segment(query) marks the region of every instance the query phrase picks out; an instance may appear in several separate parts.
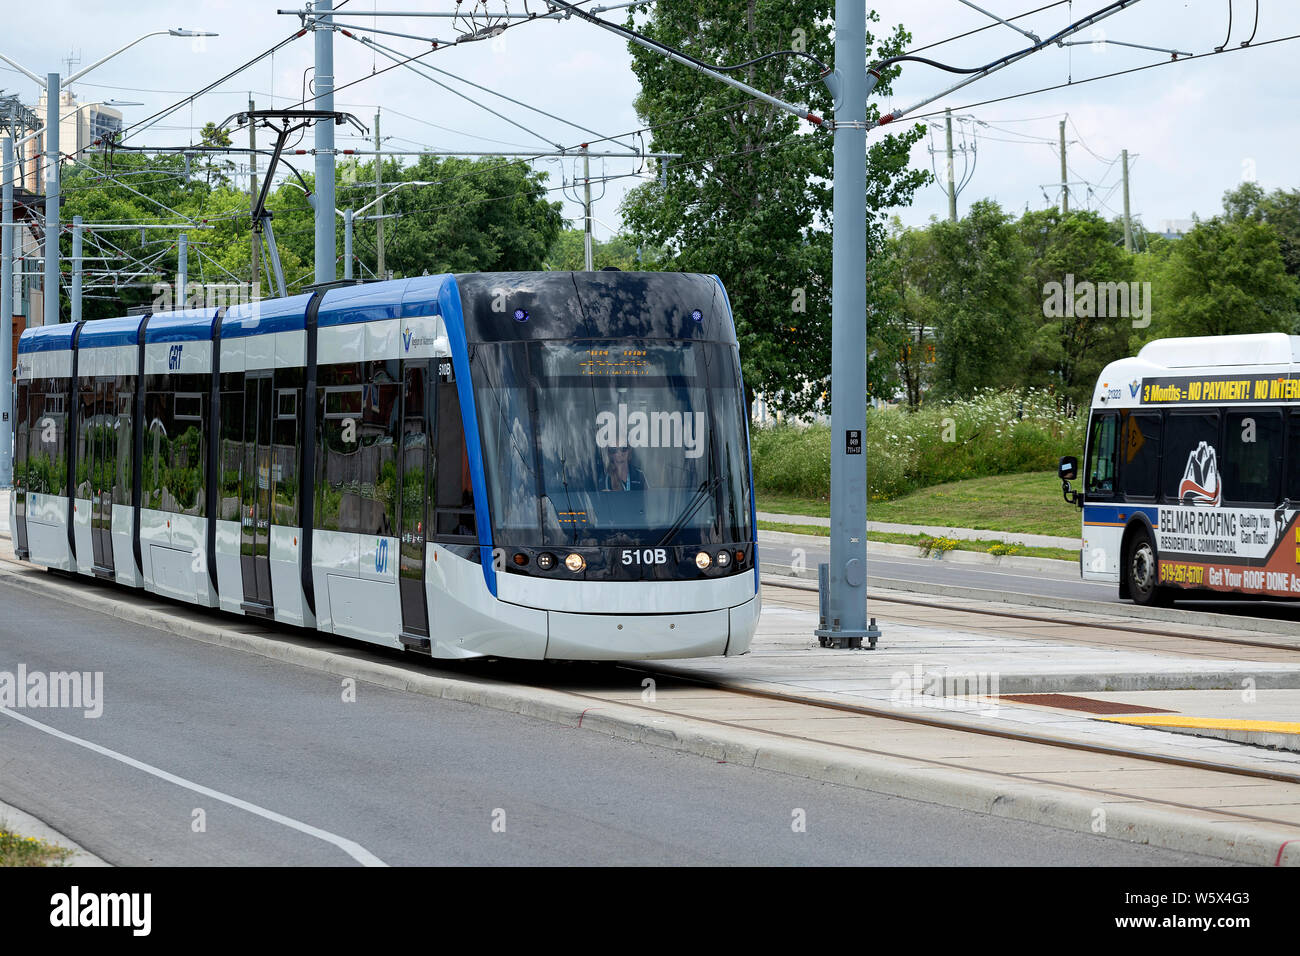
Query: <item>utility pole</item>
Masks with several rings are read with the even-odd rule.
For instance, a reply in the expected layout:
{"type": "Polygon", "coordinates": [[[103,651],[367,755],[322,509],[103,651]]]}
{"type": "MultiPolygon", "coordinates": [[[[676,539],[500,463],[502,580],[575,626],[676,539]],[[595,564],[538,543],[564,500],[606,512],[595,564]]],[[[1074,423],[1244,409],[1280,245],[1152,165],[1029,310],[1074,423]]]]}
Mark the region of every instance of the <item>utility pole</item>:
{"type": "Polygon", "coordinates": [[[181,232],[179,236],[178,245],[178,275],[176,297],[176,309],[186,309],[186,296],[188,261],[188,252],[187,233],[181,232]]]}
{"type": "Polygon", "coordinates": [[[82,217],[78,215],[73,217],[72,246],[72,278],[70,300],[70,317],[73,324],[82,320],[83,251],[83,240],[82,217]]]}
{"type": "MultiPolygon", "coordinates": [[[[256,121],[249,121],[250,144],[250,207],[252,214],[256,213],[258,190],[258,174],[256,144],[256,121]]],[[[260,238],[255,220],[251,227],[250,237],[251,255],[251,286],[256,287],[260,282],[260,272],[260,238]]],[[[255,101],[250,97],[249,102],[249,110],[251,114],[255,110],[255,101]]]]}
{"type": "Polygon", "coordinates": [[[1061,203],[1062,215],[1069,214],[1069,196],[1067,170],[1065,120],[1061,120],[1059,126],[1060,173],[1062,194],[1061,203]]]}
{"type": "MultiPolygon", "coordinates": [[[[2,148],[2,206],[0,212],[0,304],[0,373],[3,377],[0,381],[0,488],[11,488],[13,479],[12,452],[12,398],[11,371],[14,367],[12,323],[13,313],[13,194],[14,144],[12,136],[4,138],[2,148]]],[[[10,124],[10,133],[15,128],[10,124]]]]}
{"type": "MultiPolygon", "coordinates": [[[[335,208],[335,149],[334,120],[320,118],[314,127],[315,163],[314,230],[315,234],[314,281],[319,284],[336,279],[335,208]]],[[[315,64],[314,76],[316,97],[312,108],[325,111],[334,111],[332,0],[316,0],[314,9],[319,18],[314,24],[315,64]]]]}
{"type": "Polygon", "coordinates": [[[589,149],[588,144],[583,144],[584,166],[584,248],[585,271],[593,271],[592,221],[590,176],[589,161],[589,149]]]}
{"type": "Polygon", "coordinates": [[[353,246],[353,209],[349,208],[344,212],[345,228],[343,277],[349,280],[353,278],[352,250],[353,246]]]}
{"type": "Polygon", "coordinates": [[[59,255],[60,179],[59,136],[60,118],[60,73],[47,73],[46,90],[47,102],[45,135],[45,186],[46,190],[45,213],[45,254],[43,288],[43,325],[53,325],[59,323],[60,313],[59,255]]]}
{"type": "Polygon", "coordinates": [[[822,646],[858,649],[865,637],[873,648],[881,634],[873,619],[867,620],[866,571],[866,247],[866,113],[868,96],[878,77],[867,73],[865,4],[859,0],[837,0],[835,19],[835,68],[838,90],[834,129],[832,307],[832,369],[831,550],[829,563],[819,566],[820,615],[816,634],[822,646]]]}
{"type": "Polygon", "coordinates": [[[952,223],[957,221],[957,210],[954,171],[953,138],[951,109],[946,109],[945,113],[946,135],[946,152],[947,162],[946,171],[949,213],[949,219],[952,223]]]}
{"type": "Polygon", "coordinates": [[[384,231],[382,189],[382,165],[380,127],[380,113],[378,108],[375,115],[374,127],[375,149],[376,213],[377,276],[382,280],[386,278],[385,265],[384,231]]]}
{"type": "Polygon", "coordinates": [[[1130,208],[1129,173],[1128,152],[1125,148],[1122,152],[1124,235],[1125,250],[1129,253],[1133,253],[1133,241],[1130,208]]]}

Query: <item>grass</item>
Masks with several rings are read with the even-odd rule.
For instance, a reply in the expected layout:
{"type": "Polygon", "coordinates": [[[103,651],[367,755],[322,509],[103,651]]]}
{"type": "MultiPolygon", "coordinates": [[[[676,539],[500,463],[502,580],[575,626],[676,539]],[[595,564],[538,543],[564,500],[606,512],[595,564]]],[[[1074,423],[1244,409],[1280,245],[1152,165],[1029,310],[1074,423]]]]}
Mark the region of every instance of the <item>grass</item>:
{"type": "MultiPolygon", "coordinates": [[[[1049,547],[1028,546],[1014,543],[1010,546],[1003,542],[983,539],[968,540],[962,539],[944,539],[949,542],[956,541],[949,550],[957,550],[995,554],[1012,554],[1019,556],[1078,562],[1078,550],[1049,547]]],[[[935,540],[926,535],[868,531],[867,536],[869,541],[909,545],[924,549],[927,542],[935,540]]],[[[759,530],[774,531],[808,535],[827,536],[829,530],[824,527],[763,521],[759,520],[758,525],[759,530]]]]}
{"type": "Polygon", "coordinates": [[[24,837],[0,826],[0,867],[60,866],[73,854],[71,850],[48,843],[33,837],[24,837]]]}
{"type": "MultiPolygon", "coordinates": [[[[1036,472],[971,479],[929,487],[890,501],[873,501],[868,504],[868,518],[874,521],[1074,537],[1080,536],[1081,526],[1078,509],[1062,500],[1059,480],[1054,472],[1036,472]]],[[[769,494],[760,491],[757,497],[758,510],[782,514],[829,517],[829,503],[826,499],[769,494]]]]}

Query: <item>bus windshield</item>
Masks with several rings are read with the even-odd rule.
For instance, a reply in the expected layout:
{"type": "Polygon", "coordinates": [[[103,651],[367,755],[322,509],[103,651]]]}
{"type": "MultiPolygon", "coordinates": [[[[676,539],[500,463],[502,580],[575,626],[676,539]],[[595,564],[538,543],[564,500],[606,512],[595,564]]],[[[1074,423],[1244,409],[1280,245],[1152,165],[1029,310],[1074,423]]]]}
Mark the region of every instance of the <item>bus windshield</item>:
{"type": "Polygon", "coordinates": [[[475,345],[471,356],[494,541],[509,546],[648,546],[724,544],[748,541],[752,535],[747,445],[737,350],[729,344],[672,340],[634,341],[545,341],[475,345]]]}

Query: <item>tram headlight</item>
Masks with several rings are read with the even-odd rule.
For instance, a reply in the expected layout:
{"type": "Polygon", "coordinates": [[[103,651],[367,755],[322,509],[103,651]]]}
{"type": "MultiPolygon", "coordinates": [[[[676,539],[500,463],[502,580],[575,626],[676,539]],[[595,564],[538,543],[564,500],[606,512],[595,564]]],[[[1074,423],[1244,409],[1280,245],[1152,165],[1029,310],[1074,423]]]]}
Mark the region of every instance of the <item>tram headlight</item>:
{"type": "Polygon", "coordinates": [[[536,560],[538,568],[544,571],[548,571],[553,568],[556,560],[555,556],[548,552],[543,552],[537,556],[536,560]]]}
{"type": "Polygon", "coordinates": [[[712,557],[705,551],[701,551],[696,554],[695,563],[700,570],[707,570],[712,563],[712,557]]]}
{"type": "Polygon", "coordinates": [[[583,570],[586,564],[585,560],[579,553],[570,553],[565,560],[565,566],[572,572],[577,573],[583,570]]]}
{"type": "Polygon", "coordinates": [[[717,553],[715,560],[718,568],[724,568],[728,567],[731,561],[730,551],[724,550],[717,553]]]}

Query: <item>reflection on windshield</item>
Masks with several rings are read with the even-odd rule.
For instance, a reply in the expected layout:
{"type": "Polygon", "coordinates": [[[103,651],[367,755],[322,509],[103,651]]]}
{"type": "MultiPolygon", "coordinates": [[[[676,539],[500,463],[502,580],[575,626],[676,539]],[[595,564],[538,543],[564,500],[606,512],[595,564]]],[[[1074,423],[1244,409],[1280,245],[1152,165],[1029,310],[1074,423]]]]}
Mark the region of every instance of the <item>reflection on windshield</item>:
{"type": "Polygon", "coordinates": [[[505,544],[526,546],[567,545],[697,544],[746,541],[750,537],[748,472],[735,347],[714,343],[583,343],[546,341],[476,347],[473,360],[495,538],[505,544]]]}

